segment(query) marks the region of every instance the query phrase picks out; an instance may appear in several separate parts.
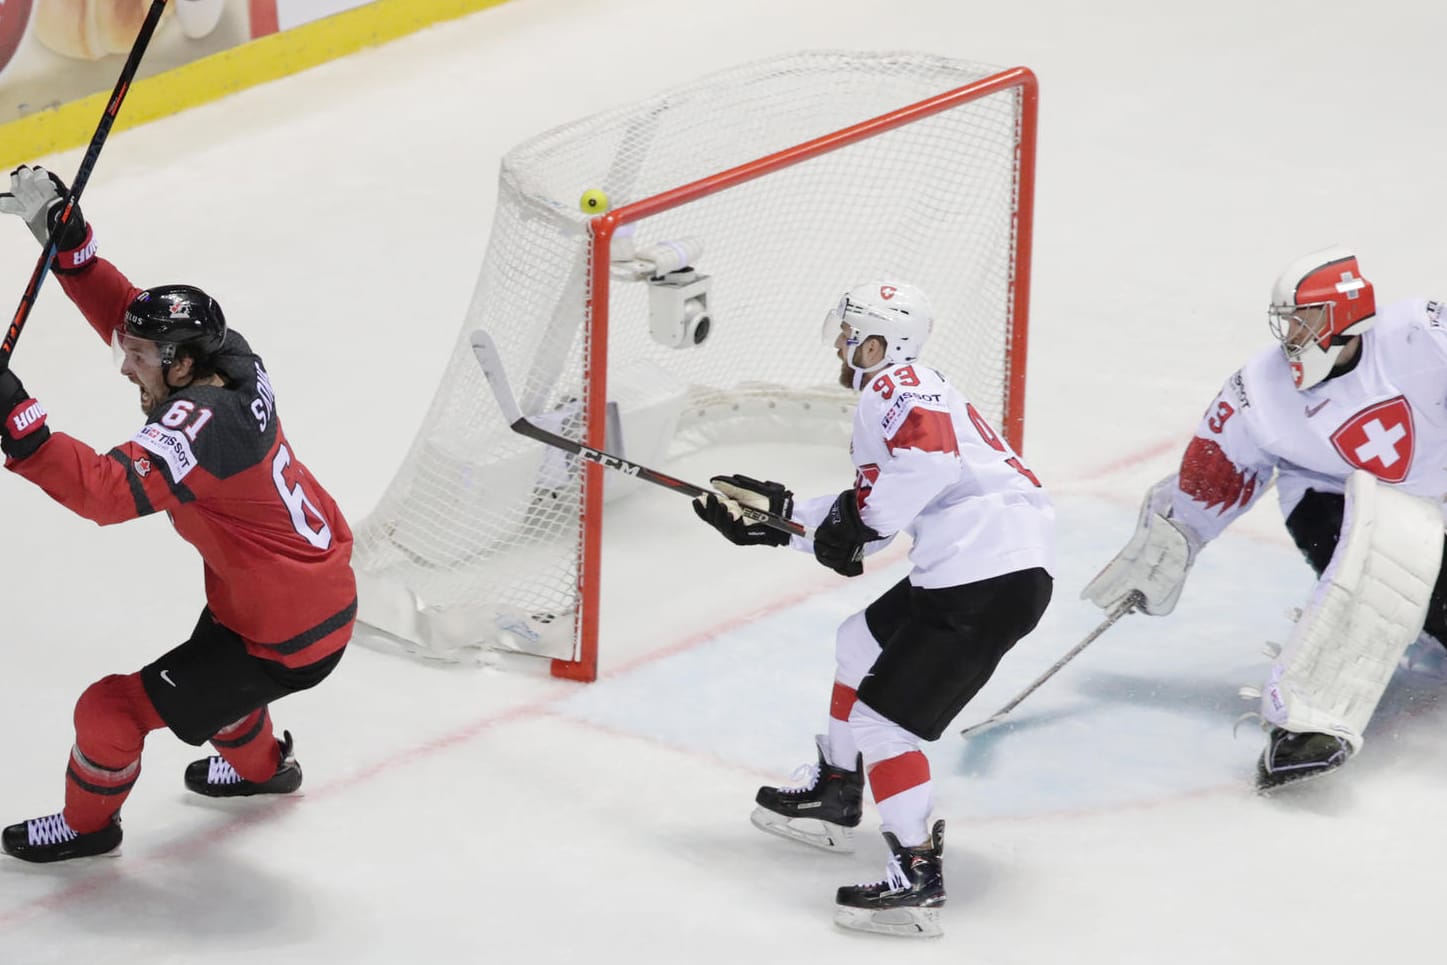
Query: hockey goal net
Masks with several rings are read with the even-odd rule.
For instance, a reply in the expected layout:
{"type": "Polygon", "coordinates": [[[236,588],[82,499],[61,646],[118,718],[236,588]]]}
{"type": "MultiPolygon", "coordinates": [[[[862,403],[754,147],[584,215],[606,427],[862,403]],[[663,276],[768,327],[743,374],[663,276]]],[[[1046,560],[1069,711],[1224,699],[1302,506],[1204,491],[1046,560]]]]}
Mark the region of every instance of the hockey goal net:
{"type": "Polygon", "coordinates": [[[925,361],[946,373],[1017,446],[1021,446],[1037,89],[1034,74],[915,54],[812,52],[744,65],[542,134],[504,156],[491,240],[459,340],[424,423],[376,509],[357,528],[355,560],[361,585],[361,621],[383,637],[421,655],[449,659],[480,647],[551,657],[553,674],[584,680],[595,678],[603,505],[638,484],[510,432],[472,354],[468,336],[479,327],[492,334],[525,415],[575,439],[653,467],[745,428],[751,438],[846,438],[855,396],[836,385],[838,365],[821,339],[821,320],[840,292],[861,281],[896,276],[925,290],[939,318],[925,361]],[[600,215],[579,209],[585,191],[599,204],[600,215]]]}

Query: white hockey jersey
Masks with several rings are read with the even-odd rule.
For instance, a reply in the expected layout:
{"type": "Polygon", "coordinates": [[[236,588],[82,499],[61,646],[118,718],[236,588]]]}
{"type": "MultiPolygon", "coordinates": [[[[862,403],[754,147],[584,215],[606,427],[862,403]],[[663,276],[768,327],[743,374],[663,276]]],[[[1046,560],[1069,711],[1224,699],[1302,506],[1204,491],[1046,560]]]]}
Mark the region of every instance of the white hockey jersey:
{"type": "MultiPolygon", "coordinates": [[[[963,395],[935,371],[917,363],[889,368],[875,375],[863,391],[854,415],[851,454],[856,469],[855,492],[863,523],[887,538],[866,546],[866,552],[878,551],[901,530],[912,538],[910,582],[925,589],[955,586],[1037,566],[1054,572],[1054,509],[1041,483],[963,395]]],[[[793,518],[812,529],[824,520],[838,493],[796,502],[793,518]]],[[[812,541],[796,536],[791,545],[812,553],[812,541]]]]}
{"type": "Polygon", "coordinates": [[[1261,496],[1275,469],[1282,513],[1288,516],[1308,489],[1341,494],[1348,474],[1360,468],[1408,493],[1440,502],[1447,498],[1447,320],[1443,303],[1419,299],[1393,303],[1378,312],[1376,324],[1362,336],[1361,354],[1354,368],[1303,391],[1296,390],[1285,358],[1278,346],[1262,351],[1230,378],[1207,410],[1183,458],[1172,494],[1170,516],[1190,526],[1204,541],[1213,538],[1261,496]]]}

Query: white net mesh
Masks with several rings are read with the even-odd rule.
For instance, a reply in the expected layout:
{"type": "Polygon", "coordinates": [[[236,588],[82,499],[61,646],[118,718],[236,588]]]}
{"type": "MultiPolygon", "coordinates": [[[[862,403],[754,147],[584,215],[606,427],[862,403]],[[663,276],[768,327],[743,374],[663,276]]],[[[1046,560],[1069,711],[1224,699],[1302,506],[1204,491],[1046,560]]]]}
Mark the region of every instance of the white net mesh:
{"type": "MultiPolygon", "coordinates": [[[[514,149],[503,160],[492,238],[459,340],[423,426],[376,510],[356,528],[363,622],[443,657],[469,647],[506,647],[568,659],[575,653],[581,476],[570,458],[509,431],[469,347],[468,335],[482,327],[494,337],[524,413],[574,439],[585,438],[589,218],[577,206],[584,190],[603,189],[615,210],[985,78],[998,69],[922,55],[818,52],[749,64],[550,131],[514,149]]],[[[608,400],[617,417],[608,438],[628,458],[658,468],[670,457],[736,430],[815,438],[828,426],[845,438],[855,396],[837,386],[838,363],[820,337],[822,319],[841,291],[861,281],[894,276],[924,289],[938,319],[924,359],[958,383],[996,425],[1005,399],[1015,236],[1019,94],[1006,89],[641,220],[613,248],[692,238],[703,245],[692,266],[708,277],[709,336],[701,343],[671,349],[650,335],[650,285],[615,277],[607,310],[594,312],[608,343],[608,400]]],[[[631,479],[608,480],[608,497],[625,494],[631,479]]]]}

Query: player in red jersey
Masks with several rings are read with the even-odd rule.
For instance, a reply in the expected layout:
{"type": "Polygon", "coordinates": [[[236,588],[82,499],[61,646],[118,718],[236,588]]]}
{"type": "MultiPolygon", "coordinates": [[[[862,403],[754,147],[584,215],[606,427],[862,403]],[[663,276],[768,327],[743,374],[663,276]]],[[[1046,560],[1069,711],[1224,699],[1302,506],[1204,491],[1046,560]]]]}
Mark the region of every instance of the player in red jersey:
{"type": "MultiPolygon", "coordinates": [[[[9,468],[79,515],[104,526],[165,511],[179,534],[202,554],[207,603],[190,638],[134,674],[104,676],[81,695],[75,710],[76,739],[67,768],[64,810],[3,829],[3,850],[26,861],[54,861],[110,852],[122,841],[118,812],[137,779],[145,734],[165,726],[193,746],[210,740],[218,754],[189,764],[184,779],[189,790],[208,796],[291,793],[302,783],[289,732],[275,739],[267,705],[288,694],[316,685],[336,667],[352,632],[357,593],[350,561],[352,534],[338,507],[291,450],[280,423],[273,391],[261,360],[203,291],[183,284],[140,290],[109,262],[96,256],[92,231],[76,210],[58,242],[54,270],[63,288],[98,334],[116,347],[122,374],[138,387],[146,422],[132,438],[103,453],[46,425],[46,412],[9,369],[0,373],[0,442],[9,468]]],[[[20,215],[43,245],[66,186],[43,168],[21,166],[11,175],[11,191],[0,195],[0,212],[20,215]]]]}

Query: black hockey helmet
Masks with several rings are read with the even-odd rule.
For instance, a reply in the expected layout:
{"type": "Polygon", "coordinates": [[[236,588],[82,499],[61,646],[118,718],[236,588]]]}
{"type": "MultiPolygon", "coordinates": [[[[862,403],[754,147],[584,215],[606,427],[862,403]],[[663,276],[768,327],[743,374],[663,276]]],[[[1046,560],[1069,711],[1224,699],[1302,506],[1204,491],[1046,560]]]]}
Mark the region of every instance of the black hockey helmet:
{"type": "Polygon", "coordinates": [[[228,329],[221,308],[208,294],[193,286],[177,284],[154,287],[143,291],[128,306],[125,317],[125,331],[127,335],[159,343],[163,366],[169,366],[174,360],[179,346],[187,346],[188,353],[204,361],[220,349],[228,329]]]}

